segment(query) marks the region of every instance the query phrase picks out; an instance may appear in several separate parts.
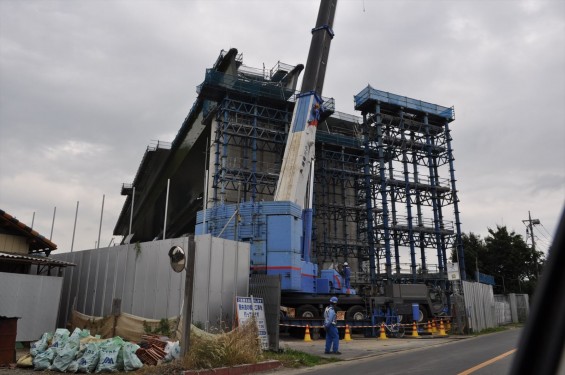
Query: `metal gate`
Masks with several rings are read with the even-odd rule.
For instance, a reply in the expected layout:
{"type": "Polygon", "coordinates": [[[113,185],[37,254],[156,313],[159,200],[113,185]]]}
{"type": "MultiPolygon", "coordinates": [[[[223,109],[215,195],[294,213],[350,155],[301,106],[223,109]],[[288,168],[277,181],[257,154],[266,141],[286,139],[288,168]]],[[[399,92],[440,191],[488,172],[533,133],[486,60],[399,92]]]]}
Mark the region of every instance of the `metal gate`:
{"type": "Polygon", "coordinates": [[[263,298],[265,307],[265,316],[267,323],[267,327],[269,339],[269,350],[279,351],[279,324],[281,292],[280,281],[280,275],[250,275],[249,294],[255,297],[263,298]]]}

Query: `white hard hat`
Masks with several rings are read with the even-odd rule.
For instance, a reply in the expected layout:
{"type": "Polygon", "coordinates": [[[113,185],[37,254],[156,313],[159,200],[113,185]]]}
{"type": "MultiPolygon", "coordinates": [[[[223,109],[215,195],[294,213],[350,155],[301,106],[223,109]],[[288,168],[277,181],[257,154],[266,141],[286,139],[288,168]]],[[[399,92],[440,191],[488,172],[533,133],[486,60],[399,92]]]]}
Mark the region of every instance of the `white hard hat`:
{"type": "Polygon", "coordinates": [[[348,262],[344,262],[343,264],[344,266],[348,266],[348,262]]]}

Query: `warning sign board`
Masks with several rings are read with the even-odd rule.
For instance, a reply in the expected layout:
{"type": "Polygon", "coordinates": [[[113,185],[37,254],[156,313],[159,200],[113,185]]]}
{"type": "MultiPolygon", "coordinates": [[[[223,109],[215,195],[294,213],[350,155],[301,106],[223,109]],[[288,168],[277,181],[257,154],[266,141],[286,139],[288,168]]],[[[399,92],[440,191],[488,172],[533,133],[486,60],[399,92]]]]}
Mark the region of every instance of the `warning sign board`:
{"type": "Polygon", "coordinates": [[[262,298],[254,297],[238,297],[236,299],[238,323],[241,326],[254,316],[257,325],[259,338],[261,343],[261,347],[264,351],[269,349],[269,345],[265,314],[264,307],[264,303],[262,298]]]}
{"type": "Polygon", "coordinates": [[[460,280],[460,275],[458,263],[447,263],[447,269],[448,279],[451,281],[460,280]]]}

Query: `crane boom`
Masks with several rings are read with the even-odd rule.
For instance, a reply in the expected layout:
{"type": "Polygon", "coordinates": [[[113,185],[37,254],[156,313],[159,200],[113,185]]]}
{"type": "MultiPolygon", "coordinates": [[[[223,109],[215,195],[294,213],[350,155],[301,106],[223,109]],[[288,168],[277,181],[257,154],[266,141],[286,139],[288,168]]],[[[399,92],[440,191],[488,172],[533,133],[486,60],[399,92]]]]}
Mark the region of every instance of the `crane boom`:
{"type": "Polygon", "coordinates": [[[275,201],[290,201],[304,208],[308,206],[306,193],[310,174],[310,167],[315,155],[315,140],[316,130],[323,102],[321,95],[326,71],[331,41],[334,35],[332,28],[337,4],[337,0],[321,0],[316,26],[312,31],[312,38],[303,80],[301,91],[296,101],[278,182],[274,198],[275,201]]]}

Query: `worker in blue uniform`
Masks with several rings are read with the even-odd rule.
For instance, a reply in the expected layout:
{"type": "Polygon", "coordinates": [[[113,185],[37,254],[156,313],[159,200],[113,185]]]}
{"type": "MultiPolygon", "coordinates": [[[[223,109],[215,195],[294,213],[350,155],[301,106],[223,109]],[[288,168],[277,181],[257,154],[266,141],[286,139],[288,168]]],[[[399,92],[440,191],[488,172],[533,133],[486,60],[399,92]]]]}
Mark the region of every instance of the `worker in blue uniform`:
{"type": "Polygon", "coordinates": [[[350,282],[351,270],[348,264],[348,262],[344,262],[343,265],[344,284],[346,289],[350,289],[350,282]]]}
{"type": "Polygon", "coordinates": [[[336,305],[338,301],[337,297],[330,297],[330,305],[325,308],[324,315],[324,326],[326,333],[326,337],[325,354],[342,354],[339,351],[339,333],[337,327],[337,322],[336,305]]]}

